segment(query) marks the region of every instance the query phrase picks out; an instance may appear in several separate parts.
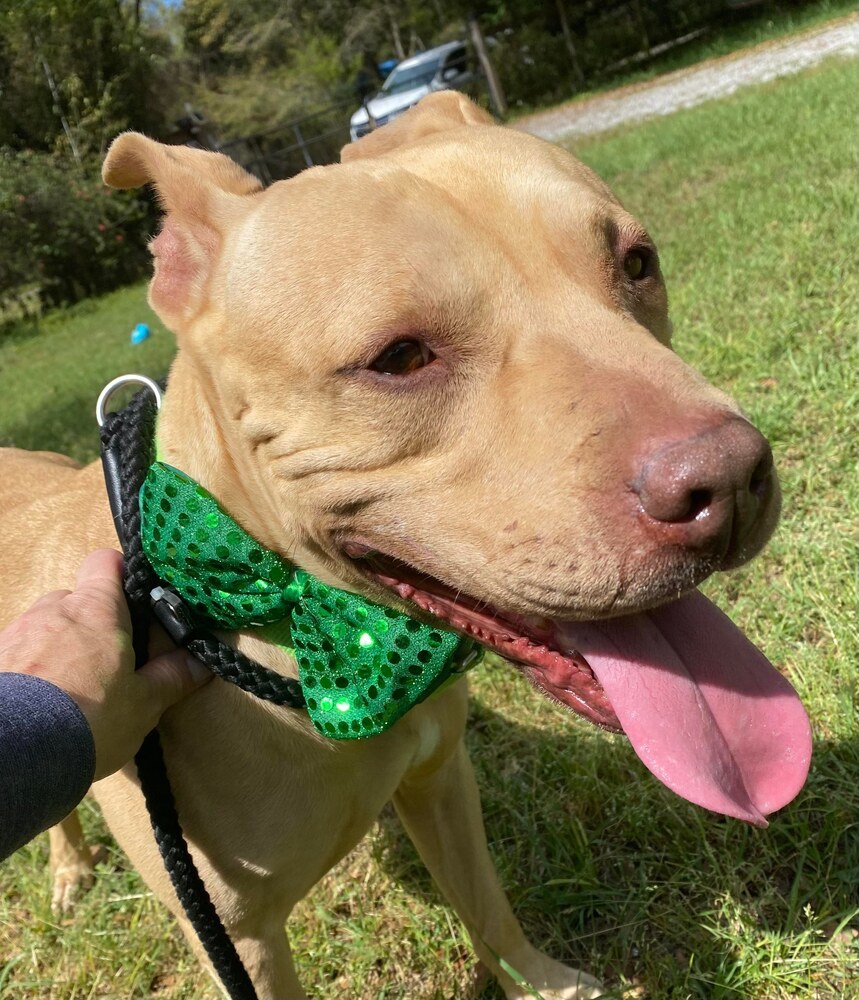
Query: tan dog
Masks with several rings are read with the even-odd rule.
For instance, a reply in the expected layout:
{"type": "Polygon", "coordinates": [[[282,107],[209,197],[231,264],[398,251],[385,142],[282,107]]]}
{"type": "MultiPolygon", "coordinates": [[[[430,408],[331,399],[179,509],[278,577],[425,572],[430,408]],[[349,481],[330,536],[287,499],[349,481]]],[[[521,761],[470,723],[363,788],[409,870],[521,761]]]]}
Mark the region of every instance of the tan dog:
{"type": "MultiPolygon", "coordinates": [[[[601,723],[626,730],[644,761],[666,784],[698,803],[757,823],[797,793],[807,766],[807,724],[788,686],[702,597],[677,599],[713,571],[737,565],[758,552],[777,522],[779,494],[767,444],[727,399],[672,354],[665,290],[650,237],[591,172],[559,148],[496,125],[462,96],[444,92],[344,151],[344,164],[313,169],[267,190],[225,157],[126,135],[116,141],[105,163],[106,182],[122,188],[153,182],[166,211],[164,228],[151,247],[157,263],[149,300],[179,341],[158,431],[163,459],[202,482],[253,536],[324,580],[398,607],[415,606],[476,635],[517,664],[552,698],[601,723]]],[[[318,737],[303,713],[269,706],[217,680],[164,717],[161,735],[182,820],[205,881],[259,992],[267,1000],[302,998],[283,927],[292,907],[362,837],[391,798],[421,855],[509,998],[526,997],[495,959],[499,954],[549,1000],[596,997],[596,981],[545,956],[526,940],[497,881],[486,847],[477,790],[462,741],[467,695],[464,681],[419,705],[387,733],[371,740],[339,743],[318,737]]],[[[98,464],[79,470],[59,458],[10,452],[3,457],[2,608],[9,619],[44,590],[69,585],[73,569],[89,549],[115,543],[98,464]]],[[[93,789],[115,836],[146,880],[188,931],[159,858],[134,777],[123,772],[93,789]]],[[[88,872],[89,859],[74,816],[51,836],[59,899],[88,872]]],[[[229,640],[282,673],[295,673],[292,659],[248,633],[229,640]]]]}

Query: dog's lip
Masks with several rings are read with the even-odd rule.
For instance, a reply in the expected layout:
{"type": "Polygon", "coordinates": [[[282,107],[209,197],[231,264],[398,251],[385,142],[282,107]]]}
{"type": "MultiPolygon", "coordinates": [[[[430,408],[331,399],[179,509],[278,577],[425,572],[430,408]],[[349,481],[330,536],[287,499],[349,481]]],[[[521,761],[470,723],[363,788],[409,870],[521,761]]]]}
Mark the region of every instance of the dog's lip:
{"type": "Polygon", "coordinates": [[[806,778],[811,750],[811,727],[795,691],[766,658],[713,603],[696,591],[649,610],[588,621],[545,620],[501,612],[468,598],[433,579],[366,546],[349,546],[355,566],[369,579],[516,662],[543,693],[599,725],[626,734],[639,757],[658,779],[690,802],[765,827],[765,816],[793,799],[806,778]]]}
{"type": "Polygon", "coordinates": [[[584,656],[576,650],[560,651],[554,641],[553,623],[548,619],[506,612],[454,589],[436,578],[417,569],[411,564],[360,541],[350,540],[341,543],[341,549],[362,574],[433,617],[450,625],[457,631],[471,637],[517,665],[532,683],[551,698],[602,728],[621,733],[622,727],[602,687],[584,656]]]}

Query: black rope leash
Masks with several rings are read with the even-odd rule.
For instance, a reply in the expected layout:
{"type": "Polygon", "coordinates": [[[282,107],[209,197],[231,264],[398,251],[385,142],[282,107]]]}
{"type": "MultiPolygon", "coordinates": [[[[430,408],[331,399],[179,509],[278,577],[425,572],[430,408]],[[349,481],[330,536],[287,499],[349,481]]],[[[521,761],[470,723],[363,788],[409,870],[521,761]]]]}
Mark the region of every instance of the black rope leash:
{"type": "MultiPolygon", "coordinates": [[[[176,644],[184,646],[219,676],[266,701],[301,709],[305,703],[299,681],[281,676],[233,649],[201,626],[178,595],[160,582],[143,552],[140,530],[139,492],[151,462],[157,407],[152,393],[146,388],[137,393],[124,410],[106,415],[101,428],[102,459],[108,496],[116,530],[125,556],[123,584],[131,616],[136,667],[146,664],[152,611],[176,644]]],[[[185,841],[169,781],[157,728],[148,734],[134,760],[157,844],[177,897],[231,1000],[257,1000],[256,991],[201,879],[185,841]]]]}
{"type": "Polygon", "coordinates": [[[222,641],[203,625],[178,594],[156,576],[143,550],[140,531],[139,491],[152,459],[152,445],[156,410],[149,392],[143,389],[122,412],[107,414],[102,429],[102,457],[108,494],[116,530],[126,556],[125,583],[128,600],[147,608],[151,598],[154,615],[176,645],[185,647],[218,676],[260,699],[297,709],[306,707],[301,685],[297,679],[284,676],[251,659],[222,641]]]}

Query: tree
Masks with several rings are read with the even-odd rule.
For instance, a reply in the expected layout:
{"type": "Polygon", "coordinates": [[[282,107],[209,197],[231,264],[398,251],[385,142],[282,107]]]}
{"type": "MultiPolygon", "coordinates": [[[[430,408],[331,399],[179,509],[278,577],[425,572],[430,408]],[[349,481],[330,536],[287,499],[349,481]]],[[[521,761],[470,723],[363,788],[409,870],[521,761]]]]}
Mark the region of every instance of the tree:
{"type": "Polygon", "coordinates": [[[169,53],[168,43],[138,21],[136,4],[123,5],[117,0],[25,0],[1,6],[0,16],[0,146],[71,152],[78,159],[103,152],[110,139],[119,131],[132,126],[145,130],[161,130],[170,93],[163,70],[169,53]]]}

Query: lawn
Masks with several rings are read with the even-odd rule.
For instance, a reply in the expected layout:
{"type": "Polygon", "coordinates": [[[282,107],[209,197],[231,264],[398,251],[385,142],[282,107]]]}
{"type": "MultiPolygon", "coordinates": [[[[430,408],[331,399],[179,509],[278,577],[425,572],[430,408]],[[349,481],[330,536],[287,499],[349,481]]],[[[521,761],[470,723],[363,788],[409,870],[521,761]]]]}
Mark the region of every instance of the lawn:
{"type": "Polygon", "coordinates": [[[145,285],[117,291],[97,300],[86,300],[73,308],[53,313],[39,323],[32,322],[0,332],[0,392],[4,401],[0,415],[0,446],[13,445],[28,449],[61,451],[83,462],[95,458],[98,452],[98,429],[95,422],[95,401],[102,386],[117,374],[133,371],[161,378],[166,372],[174,352],[174,340],[147,305],[145,285]],[[150,325],[151,337],[138,344],[131,344],[131,331],[140,322],[150,325]]]}
{"type": "MultiPolygon", "coordinates": [[[[859,839],[859,747],[852,698],[857,683],[853,542],[859,505],[853,467],[857,408],[855,135],[856,64],[835,61],[816,70],[577,146],[577,152],[613,185],[626,205],[648,224],[660,248],[671,293],[677,351],[736,397],[773,443],[785,494],[784,520],[767,552],[751,566],[712,583],[707,589],[794,683],[813,717],[816,745],[811,774],[803,793],[762,831],[709,814],[677,798],[648,775],[626,743],[558,713],[511,670],[498,665],[477,670],[468,740],[482,787],[488,836],[503,880],[532,939],[556,956],[602,976],[624,1000],[839,1000],[859,995],[859,839]]],[[[438,1000],[500,997],[494,985],[472,986],[473,962],[462,930],[441,901],[393,815],[385,813],[374,831],[298,909],[290,931],[304,984],[313,995],[378,1000],[438,1000]]],[[[95,887],[68,921],[51,917],[44,836],[0,866],[0,996],[70,1000],[97,997],[214,998],[165,914],[110,842],[93,805],[83,806],[85,827],[109,849],[95,887]]],[[[0,342],[0,441],[32,447],[59,447],[82,458],[95,453],[92,402],[105,379],[128,368],[162,374],[170,355],[169,337],[145,309],[143,289],[135,287],[0,342]],[[154,324],[155,337],[137,348],[128,344],[128,332],[140,319],[154,324]]]]}

